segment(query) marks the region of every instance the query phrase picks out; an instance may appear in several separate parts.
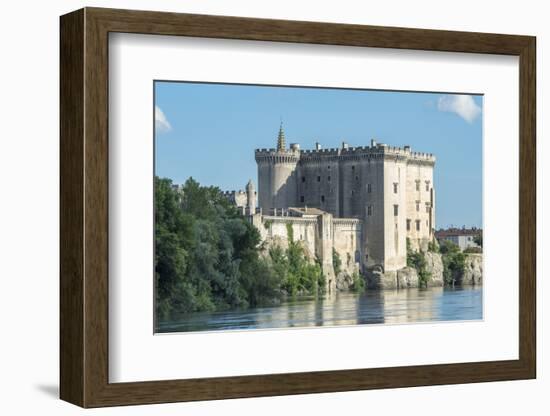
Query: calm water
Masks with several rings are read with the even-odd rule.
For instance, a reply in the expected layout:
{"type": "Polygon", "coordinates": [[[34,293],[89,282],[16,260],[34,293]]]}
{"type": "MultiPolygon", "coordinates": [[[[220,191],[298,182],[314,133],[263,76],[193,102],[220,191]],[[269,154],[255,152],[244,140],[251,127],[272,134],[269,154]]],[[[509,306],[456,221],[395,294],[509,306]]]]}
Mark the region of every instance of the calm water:
{"type": "Polygon", "coordinates": [[[277,306],[218,312],[198,313],[187,314],[168,320],[159,322],[158,332],[175,332],[279,328],[292,327],[329,326],[368,324],[384,324],[482,319],[482,290],[479,286],[454,289],[438,288],[373,291],[368,291],[362,294],[348,293],[340,293],[324,299],[303,298],[285,302],[277,306]]]}

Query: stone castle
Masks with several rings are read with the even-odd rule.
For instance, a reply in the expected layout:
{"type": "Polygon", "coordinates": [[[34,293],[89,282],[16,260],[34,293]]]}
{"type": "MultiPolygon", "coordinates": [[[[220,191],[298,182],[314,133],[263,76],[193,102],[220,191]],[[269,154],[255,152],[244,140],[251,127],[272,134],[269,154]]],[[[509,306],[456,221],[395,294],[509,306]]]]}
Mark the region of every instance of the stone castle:
{"type": "Polygon", "coordinates": [[[281,123],[275,149],[255,149],[255,158],[258,168],[258,193],[250,180],[244,191],[225,192],[226,196],[247,215],[259,231],[263,240],[288,239],[288,226],[292,227],[294,239],[300,240],[321,263],[327,282],[329,293],[337,286],[331,259],[334,249],[342,260],[344,271],[348,273],[375,271],[379,273],[390,274],[406,267],[407,238],[414,250],[425,246],[433,240],[435,224],[435,200],[433,178],[435,158],[432,154],[413,151],[410,146],[394,147],[371,140],[370,146],[352,147],[344,142],[340,148],[322,149],[318,142],[313,150],[301,150],[299,144],[293,143],[287,148],[284,131],[281,123]]]}

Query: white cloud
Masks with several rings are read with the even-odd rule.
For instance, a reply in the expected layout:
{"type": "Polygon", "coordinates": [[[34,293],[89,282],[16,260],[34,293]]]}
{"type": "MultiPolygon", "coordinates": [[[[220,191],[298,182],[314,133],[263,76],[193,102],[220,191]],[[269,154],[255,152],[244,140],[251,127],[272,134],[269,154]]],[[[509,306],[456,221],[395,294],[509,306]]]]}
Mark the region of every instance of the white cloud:
{"type": "Polygon", "coordinates": [[[476,103],[471,95],[464,95],[455,94],[451,95],[446,95],[438,99],[438,111],[451,112],[455,113],[468,122],[471,123],[481,114],[481,107],[476,103]]]}
{"type": "Polygon", "coordinates": [[[155,105],[155,127],[156,131],[161,132],[167,132],[171,130],[172,128],[164,113],[163,112],[159,107],[155,105]]]}

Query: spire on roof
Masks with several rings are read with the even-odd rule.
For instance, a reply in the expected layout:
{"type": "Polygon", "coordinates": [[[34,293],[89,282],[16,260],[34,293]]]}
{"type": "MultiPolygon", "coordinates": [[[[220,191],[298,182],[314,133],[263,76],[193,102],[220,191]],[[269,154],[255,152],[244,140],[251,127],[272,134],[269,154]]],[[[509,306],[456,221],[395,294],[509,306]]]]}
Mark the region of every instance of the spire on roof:
{"type": "Polygon", "coordinates": [[[279,151],[286,150],[286,144],[282,120],[280,126],[280,127],[278,135],[277,144],[277,150],[279,151]]]}

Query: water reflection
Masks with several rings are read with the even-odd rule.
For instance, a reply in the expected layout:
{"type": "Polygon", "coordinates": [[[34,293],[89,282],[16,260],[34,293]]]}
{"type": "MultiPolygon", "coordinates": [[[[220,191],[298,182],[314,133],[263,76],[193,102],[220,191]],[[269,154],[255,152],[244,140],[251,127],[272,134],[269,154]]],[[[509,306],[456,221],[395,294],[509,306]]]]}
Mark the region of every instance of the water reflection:
{"type": "Polygon", "coordinates": [[[374,324],[391,323],[403,323],[482,319],[482,290],[479,286],[454,289],[439,288],[374,291],[368,291],[362,294],[340,293],[325,299],[302,298],[288,301],[278,306],[215,312],[186,314],[160,322],[156,332],[179,332],[271,328],[374,324]]]}

